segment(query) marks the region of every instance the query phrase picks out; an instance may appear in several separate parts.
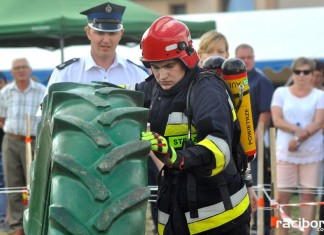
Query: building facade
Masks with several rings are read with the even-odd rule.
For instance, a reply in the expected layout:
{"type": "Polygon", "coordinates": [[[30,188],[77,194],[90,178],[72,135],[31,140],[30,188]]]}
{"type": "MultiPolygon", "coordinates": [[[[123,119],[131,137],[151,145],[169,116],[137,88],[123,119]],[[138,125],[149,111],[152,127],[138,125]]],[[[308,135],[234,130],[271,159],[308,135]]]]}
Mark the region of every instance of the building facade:
{"type": "Polygon", "coordinates": [[[275,9],[298,8],[313,7],[320,6],[324,6],[324,0],[132,0],[132,1],[150,9],[162,15],[188,14],[207,13],[219,12],[236,11],[258,10],[275,9]]]}

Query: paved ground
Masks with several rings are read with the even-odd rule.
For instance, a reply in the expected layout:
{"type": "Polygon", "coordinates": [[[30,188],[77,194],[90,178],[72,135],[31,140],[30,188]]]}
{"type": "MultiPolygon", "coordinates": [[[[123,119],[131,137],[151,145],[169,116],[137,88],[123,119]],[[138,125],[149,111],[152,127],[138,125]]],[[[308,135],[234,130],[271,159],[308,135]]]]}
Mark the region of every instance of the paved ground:
{"type": "MultiPolygon", "coordinates": [[[[157,235],[155,234],[154,233],[154,225],[152,220],[150,207],[150,203],[148,203],[146,217],[146,228],[145,235],[157,235]]],[[[0,231],[0,235],[9,235],[9,233],[0,231]]]]}
{"type": "Polygon", "coordinates": [[[145,235],[155,235],[154,232],[154,226],[151,215],[150,203],[148,203],[146,217],[146,228],[145,235]]]}

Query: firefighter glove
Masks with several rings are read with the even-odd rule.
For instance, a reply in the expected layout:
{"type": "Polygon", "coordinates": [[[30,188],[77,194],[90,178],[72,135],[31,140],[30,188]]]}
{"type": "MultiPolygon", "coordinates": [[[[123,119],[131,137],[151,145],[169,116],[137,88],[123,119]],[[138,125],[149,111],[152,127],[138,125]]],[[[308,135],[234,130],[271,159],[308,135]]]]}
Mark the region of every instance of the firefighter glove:
{"type": "Polygon", "coordinates": [[[151,145],[151,150],[153,151],[157,158],[159,158],[162,162],[168,166],[173,167],[180,168],[181,170],[183,163],[183,157],[179,158],[176,151],[175,150],[168,142],[165,138],[157,133],[153,132],[142,132],[142,136],[141,139],[144,140],[150,141],[151,145]]]}

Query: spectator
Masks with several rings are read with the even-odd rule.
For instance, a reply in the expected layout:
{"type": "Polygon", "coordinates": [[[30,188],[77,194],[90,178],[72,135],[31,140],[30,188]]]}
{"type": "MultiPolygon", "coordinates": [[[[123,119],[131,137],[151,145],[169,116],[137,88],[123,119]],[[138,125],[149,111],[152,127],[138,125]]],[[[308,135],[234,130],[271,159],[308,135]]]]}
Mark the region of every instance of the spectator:
{"type": "Polygon", "coordinates": [[[324,63],[322,61],[318,60],[314,60],[315,62],[315,70],[313,72],[313,76],[311,80],[311,84],[316,88],[323,90],[324,90],[324,85],[323,87],[324,79],[324,63]]]}
{"type": "MultiPolygon", "coordinates": [[[[324,90],[323,81],[324,83],[324,64],[322,61],[318,60],[315,59],[315,69],[313,73],[313,79],[312,77],[311,84],[314,85],[312,86],[321,90],[324,90]]],[[[324,200],[324,192],[323,194],[324,182],[323,178],[324,176],[324,170],[322,167],[322,175],[321,173],[322,179],[322,185],[323,187],[321,191],[321,196],[320,196],[322,203],[324,200]]],[[[324,206],[320,206],[319,215],[319,221],[324,221],[324,206]]],[[[324,225],[322,224],[320,225],[321,229],[319,233],[320,235],[324,235],[324,225]]],[[[323,134],[324,132],[324,125],[322,128],[323,134]]]]}
{"type": "Polygon", "coordinates": [[[200,60],[199,65],[201,66],[204,61],[208,58],[212,56],[220,56],[226,59],[229,57],[229,46],[228,42],[226,38],[222,33],[212,30],[210,30],[202,35],[200,39],[199,46],[197,52],[200,60]]]}
{"type": "Polygon", "coordinates": [[[136,85],[136,90],[145,92],[145,106],[151,108],[149,117],[151,132],[142,132],[142,139],[151,142],[151,155],[162,169],[160,173],[159,193],[158,197],[159,223],[158,228],[159,234],[179,234],[183,235],[192,234],[249,234],[249,227],[251,210],[246,186],[240,174],[235,167],[231,149],[235,129],[233,121],[232,105],[224,84],[221,80],[216,79],[212,73],[196,82],[192,91],[195,95],[191,105],[193,121],[189,123],[185,115],[187,94],[190,84],[198,78],[203,71],[198,65],[198,55],[193,47],[188,28],[182,23],[169,16],[165,16],[156,20],[144,34],[141,43],[143,64],[151,69],[153,74],[144,82],[136,85]],[[188,138],[188,129],[192,130],[191,136],[196,145],[185,140],[188,138]],[[195,128],[190,128],[189,124],[193,124],[195,128]],[[166,165],[162,166],[161,161],[166,165]]]}
{"type": "MultiPolygon", "coordinates": [[[[271,108],[272,118],[274,125],[277,129],[276,149],[277,167],[278,203],[281,204],[289,203],[291,196],[291,190],[297,187],[301,187],[301,203],[313,202],[315,199],[315,193],[309,190],[316,190],[320,185],[320,176],[323,158],[324,146],[322,128],[324,121],[324,92],[320,90],[313,88],[310,82],[312,78],[315,65],[313,60],[303,57],[299,57],[294,60],[291,66],[293,83],[291,86],[280,87],[275,90],[272,101],[271,108]]],[[[301,208],[301,218],[310,222],[315,219],[315,206],[306,206],[301,208]]],[[[311,225],[305,228],[304,235],[309,235],[311,231],[311,225]]],[[[288,230],[280,227],[279,234],[288,234],[288,230]]],[[[289,217],[290,212],[288,207],[284,208],[289,217]]]]}
{"type": "MultiPolygon", "coordinates": [[[[11,73],[14,79],[13,82],[5,86],[0,92],[0,127],[3,128],[5,134],[3,139],[2,150],[4,175],[6,187],[10,188],[17,187],[26,187],[26,148],[25,143],[27,123],[26,120],[27,115],[30,115],[30,121],[32,144],[32,148],[34,151],[34,142],[36,133],[37,119],[35,114],[44,95],[45,87],[39,83],[33,81],[30,77],[32,71],[27,59],[23,58],[13,60],[12,64],[11,73]]],[[[8,233],[18,235],[24,234],[23,227],[23,215],[24,207],[22,195],[21,193],[11,193],[7,195],[8,199],[9,215],[9,224],[11,231],[8,233]]]]}
{"type": "MultiPolygon", "coordinates": [[[[7,217],[6,213],[7,207],[7,197],[5,193],[1,193],[0,196],[0,232],[1,230],[5,231],[9,229],[7,223],[8,222],[6,217],[7,217]]],[[[3,129],[4,128],[0,128],[0,188],[4,188],[5,187],[3,174],[2,148],[2,142],[4,134],[3,129]]],[[[7,79],[4,73],[0,72],[0,91],[7,83],[7,79]]]]}
{"type": "Polygon", "coordinates": [[[0,91],[8,82],[8,80],[4,73],[0,72],[0,91]]]}
{"type": "Polygon", "coordinates": [[[248,79],[250,91],[251,102],[253,117],[253,124],[254,124],[256,140],[258,136],[257,128],[259,122],[263,122],[265,127],[269,125],[271,117],[270,106],[274,88],[272,83],[270,79],[265,76],[260,70],[255,67],[255,57],[253,48],[249,45],[245,44],[241,44],[236,48],[235,53],[235,57],[239,58],[245,63],[247,70],[248,79]]]}

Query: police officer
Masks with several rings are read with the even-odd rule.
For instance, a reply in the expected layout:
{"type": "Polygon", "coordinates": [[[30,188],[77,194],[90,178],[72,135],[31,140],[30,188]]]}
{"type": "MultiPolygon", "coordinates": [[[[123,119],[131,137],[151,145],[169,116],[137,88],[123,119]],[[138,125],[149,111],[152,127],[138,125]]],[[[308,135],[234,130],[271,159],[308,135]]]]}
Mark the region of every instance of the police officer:
{"type": "MultiPolygon", "coordinates": [[[[91,47],[89,52],[85,57],[81,58],[72,59],[57,66],[54,70],[48,82],[47,89],[52,83],[66,82],[88,83],[94,81],[108,82],[116,85],[131,84],[142,82],[149,76],[145,69],[122,57],[116,53],[116,49],[122,37],[124,30],[122,22],[122,18],[125,10],[124,6],[119,5],[107,2],[79,13],[87,16],[88,22],[84,29],[85,32],[90,42],[91,47]]],[[[148,170],[149,178],[149,184],[154,185],[156,180],[155,180],[158,170],[152,161],[149,161],[149,166],[148,170]]],[[[154,210],[154,203],[152,202],[151,210],[154,210]]],[[[156,218],[154,211],[152,211],[153,217],[156,218]]],[[[40,109],[37,115],[41,115],[40,109]]]]}
{"type": "Polygon", "coordinates": [[[90,42],[91,47],[90,51],[85,57],[72,59],[57,66],[54,70],[49,80],[48,87],[53,83],[62,82],[70,82],[87,83],[93,81],[97,81],[108,82],[116,85],[125,84],[132,84],[143,81],[149,74],[144,69],[128,60],[121,57],[116,53],[116,49],[121,39],[124,32],[122,21],[122,17],[126,7],[114,4],[108,2],[79,13],[87,16],[88,22],[84,29],[85,32],[90,42]]]}
{"type": "Polygon", "coordinates": [[[142,55],[141,60],[145,66],[151,68],[153,74],[144,82],[136,85],[136,90],[145,92],[145,106],[150,108],[149,120],[150,124],[150,132],[142,132],[142,139],[151,142],[151,157],[162,167],[159,177],[158,208],[158,234],[176,235],[199,234],[238,234],[245,235],[249,234],[249,227],[251,208],[246,186],[233,161],[232,147],[234,146],[235,114],[231,100],[222,81],[216,78],[216,74],[204,71],[198,66],[198,56],[192,45],[190,33],[186,25],[169,16],[165,16],[156,20],[144,34],[141,41],[142,55]],[[187,94],[191,86],[195,97],[191,102],[192,122],[188,122],[189,112],[186,104],[187,94]],[[185,140],[190,137],[193,143],[185,140]],[[188,136],[189,125],[191,132],[188,136]]]}

